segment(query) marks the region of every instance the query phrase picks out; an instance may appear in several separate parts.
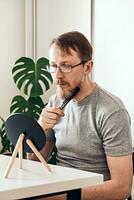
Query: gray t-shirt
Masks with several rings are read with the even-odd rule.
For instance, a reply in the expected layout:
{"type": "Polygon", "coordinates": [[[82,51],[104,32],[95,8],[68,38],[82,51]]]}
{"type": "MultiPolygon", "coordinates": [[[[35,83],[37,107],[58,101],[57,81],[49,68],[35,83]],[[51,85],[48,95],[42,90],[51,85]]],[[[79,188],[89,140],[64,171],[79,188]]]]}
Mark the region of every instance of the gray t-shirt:
{"type": "MultiPolygon", "coordinates": [[[[104,174],[104,180],[110,179],[110,176],[106,156],[122,156],[127,155],[132,153],[132,145],[130,125],[130,118],[126,109],[123,104],[119,98],[111,94],[97,85],[95,91],[84,99],[82,101],[78,102],[74,99],[71,100],[64,109],[65,116],[61,117],[60,121],[56,124],[54,128],[54,132],[50,132],[50,134],[47,134],[47,139],[50,140],[56,139],[57,155],[57,164],[59,165],[77,168],[83,170],[104,174]]],[[[49,106],[58,106],[62,104],[57,98],[54,94],[49,101],[49,106]]]]}

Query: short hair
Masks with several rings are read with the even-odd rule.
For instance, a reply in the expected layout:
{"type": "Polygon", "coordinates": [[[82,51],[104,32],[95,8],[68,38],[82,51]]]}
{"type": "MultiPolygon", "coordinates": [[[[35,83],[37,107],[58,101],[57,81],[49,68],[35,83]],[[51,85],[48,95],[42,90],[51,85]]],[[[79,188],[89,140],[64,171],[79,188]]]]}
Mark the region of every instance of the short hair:
{"type": "Polygon", "coordinates": [[[73,32],[68,32],[61,35],[56,38],[53,39],[50,46],[53,46],[51,45],[55,44],[63,51],[68,54],[71,54],[70,49],[72,49],[77,52],[81,60],[82,61],[91,60],[92,58],[92,47],[87,38],[81,33],[77,31],[71,31],[73,32]]]}

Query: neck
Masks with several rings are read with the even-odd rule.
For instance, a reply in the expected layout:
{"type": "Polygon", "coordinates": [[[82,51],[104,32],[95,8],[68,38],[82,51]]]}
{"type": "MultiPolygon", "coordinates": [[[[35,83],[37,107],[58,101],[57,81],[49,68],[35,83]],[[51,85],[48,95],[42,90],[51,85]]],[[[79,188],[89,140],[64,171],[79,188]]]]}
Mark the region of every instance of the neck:
{"type": "Polygon", "coordinates": [[[80,91],[75,97],[76,100],[79,101],[83,100],[84,98],[88,96],[94,91],[96,87],[96,83],[92,82],[93,81],[88,81],[88,83],[81,84],[80,89],[80,91]]]}

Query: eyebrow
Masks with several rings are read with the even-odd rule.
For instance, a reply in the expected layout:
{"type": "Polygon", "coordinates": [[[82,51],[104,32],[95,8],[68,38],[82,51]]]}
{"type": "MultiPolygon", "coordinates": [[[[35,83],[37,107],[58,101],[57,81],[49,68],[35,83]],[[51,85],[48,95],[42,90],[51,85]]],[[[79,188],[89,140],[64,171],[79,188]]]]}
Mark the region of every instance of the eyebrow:
{"type": "MultiPolygon", "coordinates": [[[[61,65],[66,64],[70,64],[69,61],[64,61],[59,64],[61,65]]],[[[58,65],[56,63],[52,61],[53,62],[49,62],[50,65],[58,65]]]]}

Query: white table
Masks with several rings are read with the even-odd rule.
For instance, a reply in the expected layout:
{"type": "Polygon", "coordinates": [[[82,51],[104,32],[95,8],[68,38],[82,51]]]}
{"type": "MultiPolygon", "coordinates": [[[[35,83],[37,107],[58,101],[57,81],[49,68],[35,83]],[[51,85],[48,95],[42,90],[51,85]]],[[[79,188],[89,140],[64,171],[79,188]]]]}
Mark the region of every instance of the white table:
{"type": "Polygon", "coordinates": [[[3,200],[10,200],[26,198],[34,196],[37,196],[41,195],[54,193],[58,192],[71,190],[84,187],[85,186],[90,186],[99,184],[103,183],[103,176],[99,174],[93,173],[88,172],[70,168],[57,166],[55,165],[50,165],[52,172],[48,172],[44,166],[39,162],[27,160],[23,160],[23,169],[19,169],[18,162],[18,158],[16,158],[8,178],[4,178],[4,174],[8,163],[10,158],[9,156],[0,155],[0,199],[3,200]]]}

